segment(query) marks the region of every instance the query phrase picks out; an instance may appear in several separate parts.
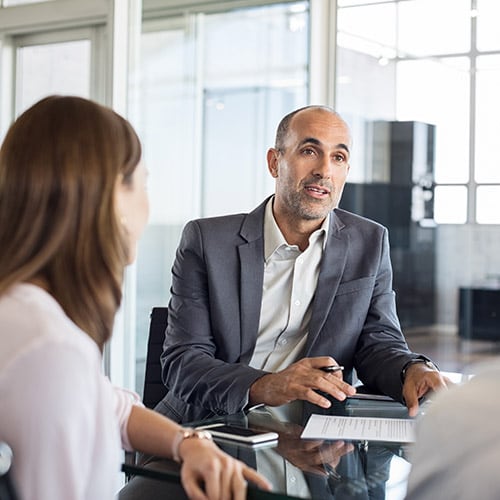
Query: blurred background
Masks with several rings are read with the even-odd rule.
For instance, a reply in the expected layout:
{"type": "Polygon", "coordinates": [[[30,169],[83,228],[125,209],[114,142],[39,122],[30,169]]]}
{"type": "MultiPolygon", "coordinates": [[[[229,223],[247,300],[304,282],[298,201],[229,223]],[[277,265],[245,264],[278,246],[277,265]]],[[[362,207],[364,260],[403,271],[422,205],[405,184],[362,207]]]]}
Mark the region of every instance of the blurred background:
{"type": "Polygon", "coordinates": [[[0,139],[14,118],[41,97],[54,93],[80,95],[113,107],[134,123],[143,143],[145,161],[150,173],[151,220],[140,245],[137,263],[128,270],[123,304],[111,345],[106,352],[106,369],[114,382],[142,392],[150,308],[169,303],[170,272],[182,228],[188,219],[250,210],[274,190],[265,162],[267,148],[273,146],[275,130],[280,118],[295,108],[309,104],[327,104],[336,108],[351,126],[354,140],[350,175],[340,206],[379,221],[389,228],[399,315],[410,344],[424,338],[452,350],[463,341],[483,341],[488,353],[495,353],[500,334],[500,91],[500,2],[496,0],[325,0],[294,1],[246,0],[223,1],[197,0],[0,0],[0,139]]]}

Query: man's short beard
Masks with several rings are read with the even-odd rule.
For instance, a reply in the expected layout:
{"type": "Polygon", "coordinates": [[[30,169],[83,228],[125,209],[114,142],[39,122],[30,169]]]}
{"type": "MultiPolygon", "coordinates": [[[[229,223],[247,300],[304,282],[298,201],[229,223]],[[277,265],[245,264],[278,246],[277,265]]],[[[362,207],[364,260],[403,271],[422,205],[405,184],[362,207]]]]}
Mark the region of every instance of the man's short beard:
{"type": "Polygon", "coordinates": [[[335,206],[331,206],[327,207],[323,205],[319,206],[319,202],[316,211],[314,207],[310,207],[303,203],[303,198],[300,192],[295,192],[289,196],[288,201],[288,211],[304,220],[321,220],[325,218],[328,214],[335,206]]]}

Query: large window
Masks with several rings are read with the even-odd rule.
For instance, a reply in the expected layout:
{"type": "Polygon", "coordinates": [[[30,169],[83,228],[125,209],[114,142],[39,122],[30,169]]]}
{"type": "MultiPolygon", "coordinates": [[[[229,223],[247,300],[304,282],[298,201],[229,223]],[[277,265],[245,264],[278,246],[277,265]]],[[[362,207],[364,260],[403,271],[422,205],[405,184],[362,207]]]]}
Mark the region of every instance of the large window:
{"type": "Polygon", "coordinates": [[[182,227],[188,219],[251,209],[274,189],[266,165],[266,149],[273,144],[275,127],[282,115],[295,107],[307,104],[309,79],[309,1],[263,1],[231,2],[143,1],[142,31],[138,45],[134,45],[137,25],[126,18],[140,11],[138,3],[100,0],[89,3],[70,0],[33,1],[29,0],[0,0],[0,129],[4,132],[12,119],[40,98],[53,93],[82,95],[110,105],[129,118],[137,129],[143,142],[145,161],[150,172],[151,220],[140,245],[137,263],[127,272],[123,306],[117,318],[117,329],[106,355],[106,368],[114,382],[141,391],[150,309],[156,305],[166,305],[169,299],[170,271],[182,227]]]}
{"type": "MultiPolygon", "coordinates": [[[[80,2],[76,0],[56,0],[37,2],[14,0],[0,1],[0,136],[4,134],[14,118],[40,99],[51,94],[76,95],[93,99],[113,107],[126,116],[126,89],[128,81],[128,68],[134,65],[128,45],[133,45],[133,26],[140,28],[140,17],[131,14],[141,10],[132,8],[133,0],[127,2],[102,0],[90,2],[80,2]],[[124,36],[127,43],[123,43],[119,36],[124,36]]],[[[110,345],[106,347],[104,361],[106,371],[117,384],[132,387],[130,380],[135,378],[134,365],[129,358],[135,359],[131,335],[135,319],[131,313],[135,307],[135,277],[133,268],[128,271],[124,291],[123,307],[117,315],[116,330],[110,345]]]]}
{"type": "Polygon", "coordinates": [[[489,276],[499,272],[498,232],[500,221],[500,155],[497,145],[500,110],[500,34],[497,21],[500,17],[500,2],[495,0],[338,0],[337,62],[336,85],[338,110],[352,123],[355,140],[350,179],[357,186],[366,185],[366,207],[372,195],[377,198],[376,211],[366,213],[389,225],[398,305],[404,325],[431,321],[443,325],[457,325],[458,287],[463,286],[489,286],[489,276]],[[404,146],[401,139],[404,134],[412,140],[404,146]],[[426,140],[419,136],[426,129],[426,140]]]}
{"type": "Polygon", "coordinates": [[[68,33],[53,33],[49,36],[33,36],[16,38],[16,80],[17,84],[15,113],[18,115],[41,98],[51,94],[68,94],[91,98],[90,86],[91,82],[91,43],[90,36],[81,34],[82,39],[78,40],[79,33],[70,32],[68,33]],[[69,41],[61,41],[68,37],[69,41]]]}
{"type": "Polygon", "coordinates": [[[132,116],[144,143],[145,158],[150,174],[149,189],[152,209],[150,223],[140,244],[137,268],[137,327],[136,331],[137,373],[136,390],[142,392],[149,314],[152,307],[166,305],[169,299],[170,272],[182,227],[189,219],[250,210],[273,191],[273,184],[266,167],[266,149],[273,145],[275,128],[280,118],[289,110],[307,103],[308,75],[308,2],[299,1],[219,12],[195,12],[179,17],[154,18],[143,22],[140,69],[134,80],[138,86],[132,94],[139,98],[130,108],[138,111],[132,116]]]}
{"type": "Polygon", "coordinates": [[[431,313],[438,323],[457,324],[456,290],[500,273],[497,230],[500,222],[500,162],[496,134],[500,118],[500,32],[497,26],[500,15],[499,0],[244,0],[219,2],[207,0],[143,0],[142,32],[138,38],[138,24],[124,18],[132,12],[140,15],[139,3],[116,0],[49,0],[0,0],[0,130],[2,135],[13,117],[43,95],[57,92],[84,95],[110,105],[130,118],[142,138],[146,163],[150,171],[151,220],[140,246],[137,264],[128,272],[124,305],[118,320],[119,331],[113,338],[117,370],[131,371],[123,377],[112,375],[114,382],[141,390],[150,309],[169,301],[170,272],[181,229],[188,219],[249,210],[274,189],[266,168],[265,151],[273,143],[276,124],[286,111],[310,103],[333,104],[351,125],[354,141],[349,184],[374,184],[372,192],[365,201],[379,211],[372,217],[393,227],[390,234],[401,318],[410,325],[416,316],[431,313]],[[387,138],[401,122],[416,144],[409,156],[416,166],[410,174],[388,168],[387,138]],[[388,195],[387,184],[404,178],[407,183],[388,195]],[[419,299],[431,296],[431,303],[419,299]]]}
{"type": "Polygon", "coordinates": [[[437,186],[435,190],[434,218],[437,223],[500,223],[500,207],[491,203],[500,192],[500,155],[495,148],[500,112],[500,95],[497,91],[500,81],[500,36],[494,19],[500,19],[500,3],[494,0],[413,0],[371,1],[339,0],[338,45],[339,56],[337,90],[339,108],[353,117],[356,122],[376,120],[421,121],[435,126],[435,152],[433,179],[437,186]]]}

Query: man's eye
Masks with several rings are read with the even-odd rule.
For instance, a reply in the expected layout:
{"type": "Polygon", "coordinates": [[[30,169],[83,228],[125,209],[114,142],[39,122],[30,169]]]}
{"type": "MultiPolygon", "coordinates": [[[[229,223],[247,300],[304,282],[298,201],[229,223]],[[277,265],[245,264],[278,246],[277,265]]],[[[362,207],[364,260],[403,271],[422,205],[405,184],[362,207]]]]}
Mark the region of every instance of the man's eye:
{"type": "Polygon", "coordinates": [[[306,148],[301,152],[305,155],[311,155],[315,153],[315,151],[311,148],[306,148]]]}
{"type": "Polygon", "coordinates": [[[335,155],[334,158],[335,162],[340,163],[344,162],[345,161],[345,157],[344,156],[339,154],[340,155],[335,155]]]}

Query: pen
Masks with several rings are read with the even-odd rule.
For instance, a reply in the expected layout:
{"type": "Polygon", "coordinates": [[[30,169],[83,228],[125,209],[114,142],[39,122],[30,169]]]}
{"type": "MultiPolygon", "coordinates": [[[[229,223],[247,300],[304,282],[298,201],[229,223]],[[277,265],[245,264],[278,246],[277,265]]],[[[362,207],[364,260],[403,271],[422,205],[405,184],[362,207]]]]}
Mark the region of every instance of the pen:
{"type": "Polygon", "coordinates": [[[334,365],[330,365],[332,366],[326,366],[319,368],[323,371],[331,373],[333,372],[340,371],[344,370],[344,366],[334,365]]]}

